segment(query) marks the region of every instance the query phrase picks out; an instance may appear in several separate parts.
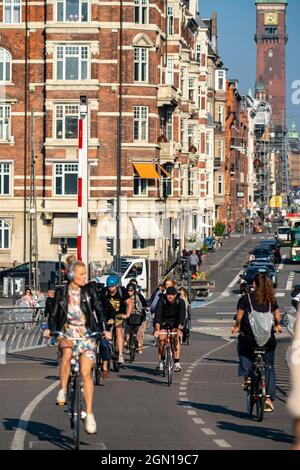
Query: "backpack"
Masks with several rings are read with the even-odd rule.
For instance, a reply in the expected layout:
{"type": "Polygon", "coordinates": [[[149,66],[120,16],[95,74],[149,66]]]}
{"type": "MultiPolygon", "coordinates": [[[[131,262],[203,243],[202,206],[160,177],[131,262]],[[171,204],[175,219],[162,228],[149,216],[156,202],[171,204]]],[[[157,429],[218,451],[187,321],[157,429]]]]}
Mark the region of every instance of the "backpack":
{"type": "Polygon", "coordinates": [[[145,319],[145,314],[143,306],[141,311],[140,311],[136,309],[136,298],[135,296],[134,310],[131,314],[128,319],[128,324],[134,326],[140,326],[145,319]]]}
{"type": "Polygon", "coordinates": [[[267,343],[270,338],[272,333],[272,329],[274,321],[274,317],[271,308],[271,303],[269,306],[269,312],[261,312],[254,310],[251,302],[250,295],[248,295],[249,304],[250,304],[251,311],[248,316],[249,316],[249,322],[256,342],[259,347],[263,347],[267,343]]]}

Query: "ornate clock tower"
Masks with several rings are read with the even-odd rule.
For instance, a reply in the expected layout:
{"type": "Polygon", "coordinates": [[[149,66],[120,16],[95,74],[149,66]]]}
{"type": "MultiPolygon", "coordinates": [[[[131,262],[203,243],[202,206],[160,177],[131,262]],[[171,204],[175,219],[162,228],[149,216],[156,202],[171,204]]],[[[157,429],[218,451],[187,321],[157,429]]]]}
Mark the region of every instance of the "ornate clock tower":
{"type": "Polygon", "coordinates": [[[261,97],[262,89],[264,90],[266,100],[272,107],[272,122],[274,126],[286,127],[286,115],[285,111],[286,103],[286,70],[285,47],[287,42],[286,25],[286,16],[287,0],[256,0],[256,7],[257,15],[255,40],[257,44],[257,62],[256,85],[256,92],[257,98],[261,97]]]}

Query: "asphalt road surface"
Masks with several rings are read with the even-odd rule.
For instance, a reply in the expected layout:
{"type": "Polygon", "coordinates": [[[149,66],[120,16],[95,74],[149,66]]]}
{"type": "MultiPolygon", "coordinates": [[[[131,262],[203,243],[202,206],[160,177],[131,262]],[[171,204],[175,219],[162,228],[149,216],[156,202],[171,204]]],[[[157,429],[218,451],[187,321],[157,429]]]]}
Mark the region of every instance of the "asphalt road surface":
{"type": "MultiPolygon", "coordinates": [[[[119,373],[111,372],[104,385],[95,388],[95,415],[99,430],[96,435],[87,435],[82,428],[81,448],[88,450],[175,450],[208,450],[229,449],[233,450],[276,449],[286,450],[291,448],[293,438],[292,421],[286,409],[286,402],[289,385],[289,372],[284,358],[291,338],[285,331],[279,339],[276,358],[277,394],[274,413],[266,415],[262,423],[251,421],[246,413],[246,400],[237,371],[236,339],[231,336],[231,327],[239,295],[238,274],[247,258],[247,253],[262,236],[258,235],[245,239],[241,237],[231,238],[205,265],[211,270],[213,264],[218,266],[210,276],[216,283],[216,288],[210,297],[193,305],[191,345],[182,345],[181,363],[183,368],[181,372],[174,375],[173,385],[169,388],[164,378],[156,374],[154,370],[157,363],[157,353],[150,335],[147,336],[143,354],[138,355],[134,364],[126,363],[119,373]]],[[[8,354],[6,365],[0,365],[1,400],[0,405],[0,449],[62,450],[72,448],[72,435],[67,414],[63,408],[54,405],[58,387],[58,370],[55,350],[47,347],[8,354]]],[[[283,262],[279,269],[278,302],[282,313],[290,307],[290,292],[292,284],[300,282],[298,267],[283,262]]],[[[288,249],[283,249],[282,253],[288,255],[288,249]]]]}

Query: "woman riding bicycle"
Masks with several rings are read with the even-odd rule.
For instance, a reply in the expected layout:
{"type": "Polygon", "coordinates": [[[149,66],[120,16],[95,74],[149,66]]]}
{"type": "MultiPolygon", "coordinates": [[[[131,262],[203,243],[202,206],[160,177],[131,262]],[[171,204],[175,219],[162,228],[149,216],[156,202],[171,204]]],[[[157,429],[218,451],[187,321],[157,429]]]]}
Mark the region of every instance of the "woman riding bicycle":
{"type": "MultiPolygon", "coordinates": [[[[44,336],[48,337],[55,332],[61,332],[64,336],[58,338],[58,346],[61,353],[60,368],[60,380],[61,388],[57,396],[56,401],[57,405],[64,405],[67,399],[66,395],[73,351],[74,348],[78,348],[80,355],[80,372],[82,377],[86,407],[85,430],[91,434],[96,433],[97,426],[95,420],[92,409],[93,401],[93,383],[91,373],[96,357],[96,340],[87,337],[94,332],[102,331],[103,311],[102,305],[98,298],[96,290],[92,285],[86,284],[86,268],[84,263],[75,260],[68,274],[69,278],[69,284],[61,287],[56,291],[54,306],[50,313],[48,323],[49,330],[44,331],[44,336]],[[78,337],[82,338],[82,341],[74,341],[78,337]],[[96,319],[93,312],[96,312],[96,319]]],[[[105,332],[105,336],[110,337],[109,333],[105,332]]]]}
{"type": "MultiPolygon", "coordinates": [[[[265,336],[266,342],[262,345],[265,352],[265,362],[271,366],[269,375],[268,392],[265,404],[265,411],[270,412],[274,411],[273,401],[275,400],[275,377],[274,364],[276,343],[275,334],[281,332],[280,322],[281,316],[271,281],[265,273],[257,273],[254,278],[253,285],[255,291],[242,296],[239,300],[237,307],[237,313],[235,317],[236,324],[232,329],[232,334],[239,333],[238,344],[239,364],[238,375],[245,378],[244,387],[245,391],[251,382],[249,375],[250,370],[254,360],[254,350],[260,347],[257,342],[259,336],[254,334],[254,330],[255,312],[266,313],[265,321],[270,318],[269,331],[265,336]],[[266,315],[272,312],[273,319],[271,315],[266,315]]],[[[259,333],[259,325],[258,327],[258,335],[259,333]]]]}

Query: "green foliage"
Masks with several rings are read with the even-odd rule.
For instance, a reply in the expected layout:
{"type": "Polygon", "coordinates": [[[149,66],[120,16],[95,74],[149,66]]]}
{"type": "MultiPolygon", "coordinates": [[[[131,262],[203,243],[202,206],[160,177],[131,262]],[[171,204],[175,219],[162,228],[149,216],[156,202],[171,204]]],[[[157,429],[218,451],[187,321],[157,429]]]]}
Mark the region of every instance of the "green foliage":
{"type": "Polygon", "coordinates": [[[226,228],[225,224],[221,223],[222,222],[217,222],[214,228],[214,232],[215,236],[223,236],[226,229],[226,228]]]}

